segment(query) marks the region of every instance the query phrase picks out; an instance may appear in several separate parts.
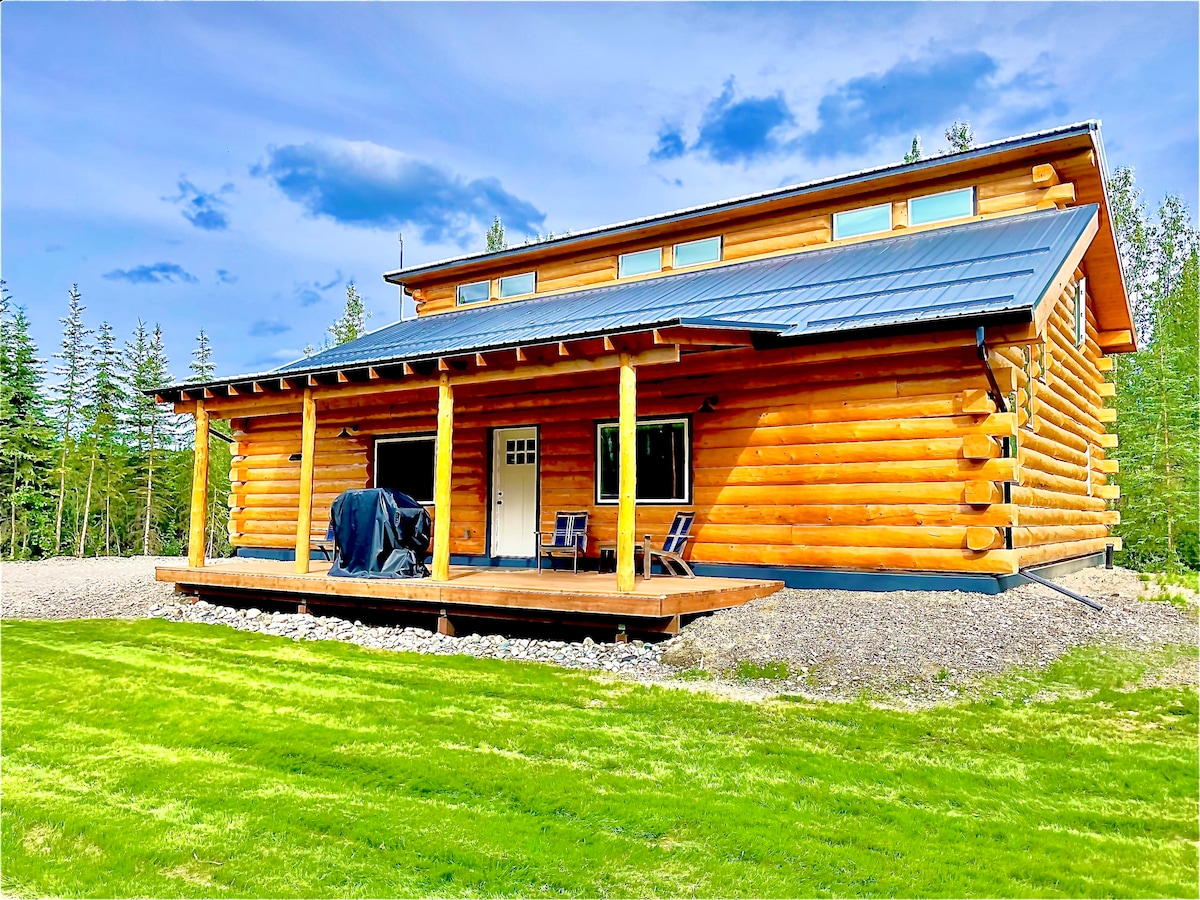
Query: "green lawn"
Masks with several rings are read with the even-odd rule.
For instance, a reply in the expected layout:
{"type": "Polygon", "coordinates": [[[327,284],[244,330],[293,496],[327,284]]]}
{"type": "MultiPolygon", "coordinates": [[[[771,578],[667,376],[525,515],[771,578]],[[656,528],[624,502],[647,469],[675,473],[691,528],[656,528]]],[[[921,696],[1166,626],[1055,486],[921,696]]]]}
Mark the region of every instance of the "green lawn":
{"type": "Polygon", "coordinates": [[[154,621],[12,622],[3,625],[3,889],[9,894],[78,896],[687,895],[1193,895],[1197,895],[1197,697],[1194,689],[1130,689],[1145,664],[1124,653],[1078,652],[1043,675],[1007,678],[989,701],[916,712],[805,702],[736,703],[685,691],[642,687],[538,665],[372,652],[340,643],[303,644],[215,627],[154,621]]]}

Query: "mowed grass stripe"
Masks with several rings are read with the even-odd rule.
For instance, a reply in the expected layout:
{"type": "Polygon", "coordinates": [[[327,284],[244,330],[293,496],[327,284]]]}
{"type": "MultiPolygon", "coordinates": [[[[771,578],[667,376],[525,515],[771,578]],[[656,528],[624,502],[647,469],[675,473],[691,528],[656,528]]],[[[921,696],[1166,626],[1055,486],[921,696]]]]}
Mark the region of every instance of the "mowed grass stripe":
{"type": "Polygon", "coordinates": [[[1130,690],[1145,665],[1131,654],[1080,652],[1039,675],[1008,678],[991,701],[915,712],[884,710],[863,704],[733,703],[689,692],[650,688],[532,664],[375,652],[339,643],[304,644],[203,625],[112,622],[6,623],[3,627],[4,887],[14,893],[105,896],[522,895],[1180,895],[1196,890],[1197,696],[1189,689],[1130,690]]]}

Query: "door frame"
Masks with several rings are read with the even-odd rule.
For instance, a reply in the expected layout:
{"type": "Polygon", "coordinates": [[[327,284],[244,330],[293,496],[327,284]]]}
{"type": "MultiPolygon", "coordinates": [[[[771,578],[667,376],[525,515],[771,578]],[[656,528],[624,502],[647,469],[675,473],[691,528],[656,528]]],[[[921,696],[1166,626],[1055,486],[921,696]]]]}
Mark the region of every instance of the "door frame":
{"type": "Polygon", "coordinates": [[[486,515],[485,556],[493,563],[500,560],[523,560],[533,561],[537,557],[501,557],[493,553],[493,541],[495,526],[493,514],[496,473],[496,458],[495,454],[496,436],[498,432],[520,429],[531,429],[535,431],[536,451],[535,492],[535,529],[540,526],[542,470],[542,444],[540,430],[540,425],[534,423],[488,427],[487,431],[486,450],[487,467],[486,488],[486,515]]]}

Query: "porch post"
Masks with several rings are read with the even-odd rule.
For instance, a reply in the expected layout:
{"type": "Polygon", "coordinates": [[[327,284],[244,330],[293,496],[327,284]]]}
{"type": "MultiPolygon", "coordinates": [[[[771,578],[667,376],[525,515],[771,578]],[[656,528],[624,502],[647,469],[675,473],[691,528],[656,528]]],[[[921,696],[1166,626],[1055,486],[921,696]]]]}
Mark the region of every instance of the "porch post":
{"type": "Polygon", "coordinates": [[[295,571],[306,575],[310,570],[312,504],[313,492],[315,440],[316,426],[316,406],[311,387],[306,387],[303,396],[299,500],[296,537],[295,571]]]}
{"type": "Polygon", "coordinates": [[[619,465],[616,572],[617,578],[617,590],[625,592],[633,591],[635,585],[634,549],[635,543],[636,436],[636,372],[628,353],[622,353],[620,357],[619,380],[619,465]]]}
{"type": "Polygon", "coordinates": [[[205,555],[207,520],[207,495],[209,452],[209,418],[202,399],[196,401],[195,418],[195,432],[193,476],[190,503],[190,518],[188,563],[189,567],[204,567],[205,555]]]}
{"type": "Polygon", "coordinates": [[[436,453],[435,488],[435,511],[433,541],[433,559],[432,578],[437,581],[449,580],[452,449],[453,417],[453,389],[447,372],[442,372],[439,379],[439,390],[436,453]]]}

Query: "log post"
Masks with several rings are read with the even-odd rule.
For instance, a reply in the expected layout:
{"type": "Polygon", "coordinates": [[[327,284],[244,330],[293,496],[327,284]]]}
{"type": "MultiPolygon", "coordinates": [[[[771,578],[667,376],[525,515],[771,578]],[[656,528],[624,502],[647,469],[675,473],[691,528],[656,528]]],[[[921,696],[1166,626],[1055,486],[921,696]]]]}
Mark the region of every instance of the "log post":
{"type": "Polygon", "coordinates": [[[203,567],[205,560],[206,532],[207,528],[207,498],[209,451],[209,418],[202,399],[196,401],[195,412],[195,432],[193,476],[190,503],[190,521],[188,563],[189,567],[203,567]]]}
{"type": "Polygon", "coordinates": [[[452,451],[453,415],[453,389],[447,372],[442,372],[439,378],[439,392],[436,449],[435,496],[432,578],[437,581],[447,581],[449,577],[452,451]]]}
{"type": "Polygon", "coordinates": [[[619,466],[616,577],[618,591],[629,592],[634,590],[636,579],[634,561],[636,496],[636,372],[628,353],[622,353],[620,357],[619,376],[619,466]]]}
{"type": "Polygon", "coordinates": [[[300,470],[299,503],[297,522],[295,567],[296,573],[307,574],[310,570],[312,506],[316,425],[316,404],[311,387],[306,387],[304,392],[302,414],[302,437],[300,470]]]}

